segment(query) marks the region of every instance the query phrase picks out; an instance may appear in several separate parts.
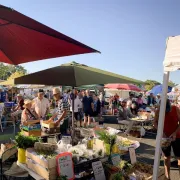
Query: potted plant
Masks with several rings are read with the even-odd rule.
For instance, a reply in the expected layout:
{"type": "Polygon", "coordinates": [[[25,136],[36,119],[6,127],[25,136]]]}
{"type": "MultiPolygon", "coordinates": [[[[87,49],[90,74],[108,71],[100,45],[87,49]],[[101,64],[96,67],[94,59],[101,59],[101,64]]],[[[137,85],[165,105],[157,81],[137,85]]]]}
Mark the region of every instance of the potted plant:
{"type": "Polygon", "coordinates": [[[113,148],[114,144],[115,146],[117,136],[115,135],[111,135],[107,132],[103,131],[100,131],[99,133],[98,131],[99,139],[103,141],[105,146],[105,151],[108,156],[109,154],[109,159],[111,162],[111,156],[113,148]]]}
{"type": "Polygon", "coordinates": [[[18,162],[21,163],[26,163],[26,159],[25,152],[27,148],[34,147],[34,143],[37,142],[39,142],[40,139],[38,137],[30,136],[25,136],[20,133],[17,133],[19,134],[15,136],[16,146],[17,144],[18,150],[18,162]]]}

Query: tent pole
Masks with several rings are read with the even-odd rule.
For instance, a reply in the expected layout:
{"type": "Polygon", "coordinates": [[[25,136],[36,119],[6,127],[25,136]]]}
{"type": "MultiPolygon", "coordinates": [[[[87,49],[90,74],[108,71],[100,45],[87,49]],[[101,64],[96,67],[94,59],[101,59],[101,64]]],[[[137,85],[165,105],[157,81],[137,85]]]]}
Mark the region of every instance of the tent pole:
{"type": "Polygon", "coordinates": [[[154,161],[153,176],[153,180],[158,180],[159,167],[161,151],[161,141],[163,133],[164,125],[165,110],[166,108],[167,93],[169,78],[169,72],[164,72],[163,81],[163,88],[162,92],[161,101],[159,117],[158,124],[158,128],[156,140],[155,157],[154,161]]]}
{"type": "Polygon", "coordinates": [[[73,96],[72,101],[72,136],[71,134],[73,140],[74,138],[74,106],[75,94],[75,90],[73,86],[72,89],[72,94],[73,94],[72,98],[73,96]]]}

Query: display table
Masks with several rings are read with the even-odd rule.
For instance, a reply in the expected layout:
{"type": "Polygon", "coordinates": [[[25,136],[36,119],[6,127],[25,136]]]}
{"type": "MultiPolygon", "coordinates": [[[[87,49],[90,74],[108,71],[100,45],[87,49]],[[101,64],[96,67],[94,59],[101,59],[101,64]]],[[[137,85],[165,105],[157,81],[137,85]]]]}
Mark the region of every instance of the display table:
{"type": "Polygon", "coordinates": [[[54,133],[50,134],[43,132],[41,132],[41,137],[46,137],[53,136],[57,136],[61,134],[62,133],[54,133]]]}
{"type": "MultiPolygon", "coordinates": [[[[62,133],[54,133],[50,134],[43,132],[40,133],[42,134],[38,137],[43,137],[56,136],[60,135],[62,133]]],[[[24,134],[22,135],[26,136],[28,135],[24,134]]]]}
{"type": "Polygon", "coordinates": [[[45,179],[34,172],[28,168],[27,169],[27,165],[25,164],[19,163],[17,160],[17,165],[21,168],[27,171],[31,177],[32,177],[37,180],[45,180],[45,179]]]}

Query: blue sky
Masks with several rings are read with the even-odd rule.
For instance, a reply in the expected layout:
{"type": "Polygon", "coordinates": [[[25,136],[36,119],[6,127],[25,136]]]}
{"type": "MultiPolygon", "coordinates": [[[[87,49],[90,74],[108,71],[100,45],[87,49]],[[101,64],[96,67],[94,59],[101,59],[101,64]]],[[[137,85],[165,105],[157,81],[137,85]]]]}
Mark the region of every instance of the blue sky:
{"type": "MultiPolygon", "coordinates": [[[[59,65],[67,62],[74,61],[110,71],[123,75],[141,80],[152,79],[162,82],[163,70],[162,64],[165,52],[165,44],[167,36],[180,35],[180,0],[174,0],[173,1],[167,0],[101,0],[33,0],[29,1],[7,0],[0,0],[0,4],[16,9],[18,11],[71,37],[102,52],[102,54],[90,54],[74,56],[59,58],[24,64],[25,68],[27,68],[29,72],[33,72],[59,65]]],[[[180,84],[180,72],[171,73],[170,79],[180,84]]]]}

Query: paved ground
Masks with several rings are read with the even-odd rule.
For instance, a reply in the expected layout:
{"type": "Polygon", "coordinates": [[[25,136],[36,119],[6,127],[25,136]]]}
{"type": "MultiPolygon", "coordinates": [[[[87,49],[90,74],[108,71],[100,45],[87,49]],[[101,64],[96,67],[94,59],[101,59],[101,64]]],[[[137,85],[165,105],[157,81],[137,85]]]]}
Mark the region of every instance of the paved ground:
{"type": "MultiPolygon", "coordinates": [[[[143,161],[153,165],[154,161],[155,147],[155,135],[149,135],[143,138],[134,138],[130,137],[133,139],[135,139],[139,141],[140,143],[140,148],[138,148],[136,152],[139,159],[143,161]]],[[[177,162],[176,160],[172,159],[171,168],[171,179],[174,180],[179,180],[180,178],[179,179],[179,174],[177,162]]],[[[163,160],[161,160],[160,164],[163,168],[163,160]]]]}
{"type": "MultiPolygon", "coordinates": [[[[154,160],[155,146],[155,135],[151,135],[153,134],[149,135],[148,135],[143,138],[135,138],[131,137],[129,138],[134,139],[140,142],[140,148],[139,148],[136,150],[137,156],[140,161],[143,161],[153,165],[154,160]]],[[[11,137],[12,138],[14,137],[13,132],[13,128],[11,127],[12,128],[8,128],[3,132],[4,133],[0,132],[0,143],[5,142],[11,137]]],[[[172,180],[180,180],[179,175],[177,167],[177,162],[173,160],[172,160],[171,177],[172,180]]],[[[163,166],[163,161],[161,161],[161,166],[163,166]]],[[[16,128],[17,130],[18,132],[18,128],[16,128]]]]}

